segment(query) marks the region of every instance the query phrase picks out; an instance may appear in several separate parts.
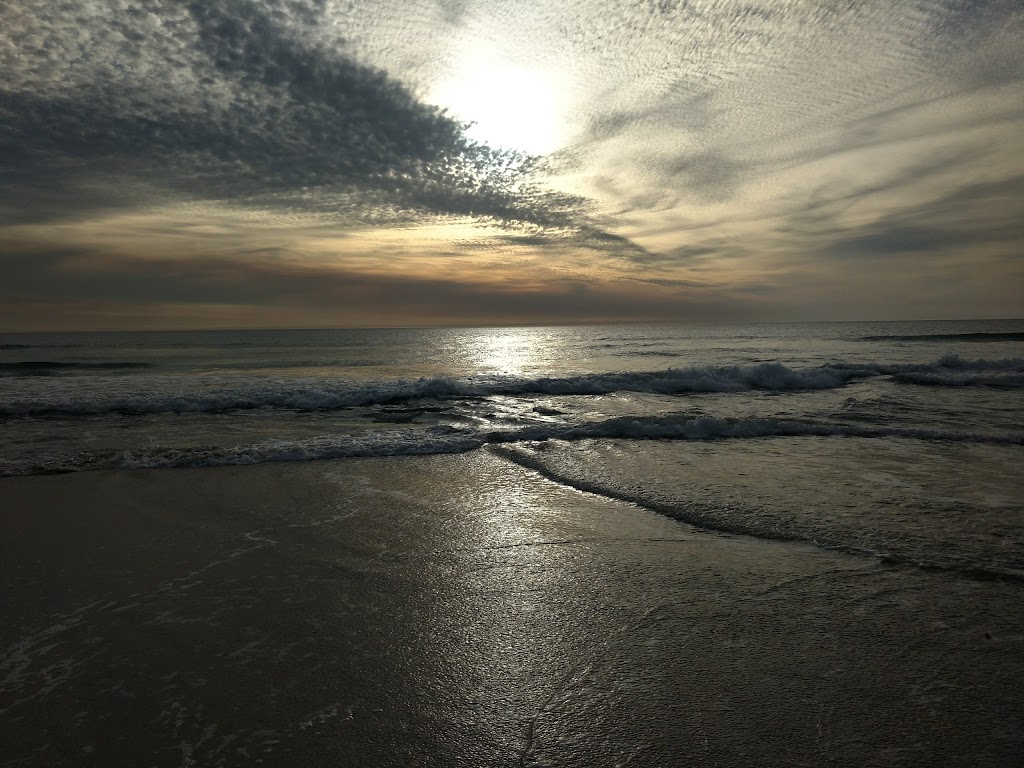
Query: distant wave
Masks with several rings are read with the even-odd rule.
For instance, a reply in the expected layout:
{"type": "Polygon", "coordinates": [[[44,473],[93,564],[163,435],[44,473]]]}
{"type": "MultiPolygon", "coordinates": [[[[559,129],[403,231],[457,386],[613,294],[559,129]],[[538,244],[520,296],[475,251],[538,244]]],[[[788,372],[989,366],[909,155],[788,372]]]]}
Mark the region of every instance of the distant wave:
{"type": "Polygon", "coordinates": [[[973,374],[954,374],[946,375],[924,372],[912,372],[893,375],[893,380],[898,383],[926,386],[961,387],[986,387],[1016,389],[1024,388],[1024,373],[1011,372],[1007,373],[973,374]]]}
{"type": "Polygon", "coordinates": [[[1024,359],[966,360],[950,355],[934,363],[910,364],[836,363],[814,368],[793,369],[776,362],[748,366],[672,368],[653,372],[599,373],[565,377],[528,378],[508,376],[439,377],[361,382],[340,381],[276,382],[229,389],[171,393],[146,393],[107,399],[71,399],[60,401],[0,400],[0,416],[68,416],[106,414],[202,413],[265,408],[316,411],[397,403],[423,399],[444,400],[529,395],[587,396],[624,392],[642,392],[673,395],[691,393],[724,393],[760,390],[777,392],[834,389],[858,379],[887,375],[929,374],[938,381],[959,376],[967,386],[966,373],[1006,372],[1005,382],[1012,382],[1012,376],[1024,375],[1024,359]]]}
{"type": "Polygon", "coordinates": [[[957,355],[949,354],[929,363],[905,363],[831,362],[826,367],[854,373],[889,375],[907,373],[939,373],[953,371],[1024,371],[1024,358],[976,359],[964,359],[957,355]]]}
{"type": "Polygon", "coordinates": [[[218,466],[360,457],[382,457],[463,453],[489,445],[552,440],[613,439],[656,440],[730,440],[781,437],[828,437],[899,438],[1013,445],[1024,445],[1024,434],[997,434],[835,424],[764,419],[732,419],[704,416],[666,416],[658,417],[620,417],[589,424],[542,423],[502,430],[435,426],[424,429],[397,429],[351,435],[334,434],[302,439],[275,439],[241,446],[177,448],[87,452],[74,456],[0,462],[0,475],[49,474],[101,469],[143,469],[218,466]]]}
{"type": "Polygon", "coordinates": [[[679,355],[678,351],[666,349],[651,349],[647,350],[634,350],[611,353],[615,356],[622,357],[640,357],[644,356],[661,357],[671,357],[679,355]]]}
{"type": "Polygon", "coordinates": [[[153,364],[141,362],[120,362],[116,361],[88,363],[79,362],[41,361],[18,361],[12,362],[0,363],[0,376],[6,375],[29,376],[37,375],[42,376],[71,372],[92,370],[99,371],[108,371],[153,368],[153,364]]]}
{"type": "Polygon", "coordinates": [[[895,383],[929,386],[970,387],[977,386],[1008,388],[1024,388],[1024,358],[984,359],[964,359],[956,355],[946,355],[934,363],[916,364],[833,363],[831,367],[848,372],[856,376],[865,374],[890,375],[895,383]]]}
{"type": "Polygon", "coordinates": [[[14,416],[37,415],[84,415],[110,413],[133,414],[206,412],[270,408],[312,411],[395,403],[423,399],[443,400],[538,394],[557,395],[602,395],[620,391],[678,394],[697,392],[733,392],[759,389],[777,391],[835,388],[858,376],[875,374],[826,368],[792,369],[777,363],[766,363],[754,366],[732,367],[671,368],[661,371],[588,374],[578,376],[527,378],[508,376],[439,377],[368,382],[326,381],[299,383],[278,382],[233,389],[166,394],[151,393],[106,399],[47,402],[30,401],[0,402],[0,415],[14,416]]]}
{"type": "MultiPolygon", "coordinates": [[[[13,343],[0,344],[0,350],[14,350],[37,349],[73,349],[86,348],[94,345],[67,343],[45,343],[35,344],[13,343]]],[[[95,345],[96,346],[110,346],[108,345],[95,345]]]]}
{"type": "Polygon", "coordinates": [[[1024,341],[1024,332],[973,332],[969,333],[918,334],[904,335],[871,335],[859,337],[855,340],[868,342],[887,341],[935,341],[976,342],[1024,341]]]}
{"type": "MultiPolygon", "coordinates": [[[[201,339],[191,339],[187,341],[160,341],[152,338],[146,340],[144,347],[158,349],[235,348],[257,347],[257,348],[283,346],[294,347],[292,340],[240,341],[212,340],[203,344],[201,339]]],[[[98,349],[133,348],[139,346],[140,342],[133,342],[129,336],[123,340],[94,340],[78,343],[0,343],[0,350],[53,349],[98,349]]],[[[346,346],[361,346],[362,344],[346,342],[346,346]]]]}

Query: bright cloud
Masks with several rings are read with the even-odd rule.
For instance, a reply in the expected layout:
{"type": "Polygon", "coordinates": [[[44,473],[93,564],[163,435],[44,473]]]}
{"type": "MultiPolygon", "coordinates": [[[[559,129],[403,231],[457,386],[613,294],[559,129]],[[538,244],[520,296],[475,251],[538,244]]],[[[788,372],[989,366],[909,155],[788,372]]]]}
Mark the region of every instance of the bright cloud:
{"type": "Polygon", "coordinates": [[[467,322],[564,320],[990,316],[1021,314],[1024,231],[1024,7],[1013,0],[830,3],[754,0],[484,2],[480,0],[201,0],[170,4],[153,0],[13,0],[0,6],[0,251],[6,324],[29,328],[47,305],[78,303],[102,326],[174,314],[155,306],[191,307],[190,318],[250,317],[224,307],[269,307],[282,324],[308,323],[311,303],[318,323],[467,322]],[[339,289],[302,291],[312,273],[333,285],[374,285],[374,312],[339,289]],[[170,302],[165,264],[180,270],[170,302]]]}

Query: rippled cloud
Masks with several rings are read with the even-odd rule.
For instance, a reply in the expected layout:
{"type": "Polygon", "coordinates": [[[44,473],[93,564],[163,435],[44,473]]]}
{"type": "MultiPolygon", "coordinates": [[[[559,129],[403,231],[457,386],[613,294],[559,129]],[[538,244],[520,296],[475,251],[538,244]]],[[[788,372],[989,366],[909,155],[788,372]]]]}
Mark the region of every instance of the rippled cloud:
{"type": "Polygon", "coordinates": [[[584,219],[580,198],[547,190],[532,180],[537,159],[511,149],[495,149],[466,138],[463,123],[416,98],[409,88],[382,70],[354,61],[344,47],[326,49],[311,39],[329,7],[323,0],[285,1],[208,0],[170,5],[152,1],[137,3],[14,4],[0,15],[10,34],[2,59],[6,79],[0,101],[5,130],[0,147],[6,160],[2,182],[7,222],[59,220],[113,207],[187,196],[244,205],[318,212],[344,223],[401,223],[432,215],[474,216],[507,225],[569,231],[578,236],[584,219]]]}
{"type": "MultiPolygon", "coordinates": [[[[1024,280],[1024,52],[1024,6],[1014,0],[818,3],[789,0],[596,0],[589,3],[462,0],[182,0],[11,0],[0,7],[0,227],[8,300],[43,308],[49,296],[86,301],[164,301],[146,279],[167,281],[162,265],[184,264],[173,301],[198,308],[237,302],[292,306],[304,268],[366,286],[391,285],[395,307],[415,305],[426,321],[452,304],[451,286],[464,286],[462,322],[484,322],[514,284],[519,318],[595,319],[601,308],[578,297],[603,295],[608,319],[814,318],[840,306],[844,316],[1020,315],[1024,301],[1005,288],[1024,280]],[[571,294],[542,288],[559,283],[577,286],[571,294]],[[891,292],[871,288],[882,281],[897,281],[891,292]]],[[[331,324],[380,322],[357,310],[331,324]]]]}

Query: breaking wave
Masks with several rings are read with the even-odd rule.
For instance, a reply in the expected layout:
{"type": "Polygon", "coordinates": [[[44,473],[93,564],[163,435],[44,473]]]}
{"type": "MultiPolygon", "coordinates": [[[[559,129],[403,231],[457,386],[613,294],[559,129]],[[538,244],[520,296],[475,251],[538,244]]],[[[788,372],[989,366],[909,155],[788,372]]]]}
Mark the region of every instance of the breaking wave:
{"type": "Polygon", "coordinates": [[[552,440],[613,439],[653,440],[711,440],[814,436],[821,437],[901,438],[945,441],[1024,445],[1024,434],[997,434],[756,419],[736,419],[705,416],[664,416],[656,417],[620,417],[588,424],[563,424],[545,423],[501,430],[436,426],[423,429],[404,429],[349,435],[334,434],[300,439],[273,439],[242,446],[146,449],[122,451],[92,451],[68,457],[0,462],[0,476],[61,473],[100,469],[140,469],[202,467],[362,457],[381,457],[465,453],[488,445],[552,440]]]}
{"type": "Polygon", "coordinates": [[[531,394],[566,395],[601,395],[619,391],[632,391],[671,394],[694,392],[731,392],[757,389],[772,390],[826,389],[841,386],[860,373],[821,368],[794,370],[778,363],[767,363],[755,366],[735,367],[670,368],[663,371],[590,374],[566,377],[525,378],[508,376],[440,377],[369,382],[321,381],[298,383],[278,382],[235,389],[164,394],[135,395],[112,399],[70,400],[63,402],[0,402],[0,414],[11,416],[36,415],[74,415],[112,413],[131,414],[213,412],[262,408],[276,408],[306,411],[359,407],[423,399],[458,399],[531,394]]]}
{"type": "Polygon", "coordinates": [[[1024,358],[982,359],[964,359],[956,355],[946,355],[934,363],[912,364],[834,363],[830,367],[845,371],[856,377],[874,374],[891,376],[893,382],[901,384],[962,387],[977,386],[1009,388],[1024,388],[1024,358]]]}
{"type": "Polygon", "coordinates": [[[926,373],[943,374],[955,371],[1009,371],[1024,372],[1024,358],[976,359],[966,359],[954,354],[944,356],[932,363],[898,363],[834,362],[825,367],[852,373],[886,375],[910,373],[926,373]]]}
{"type": "Polygon", "coordinates": [[[423,399],[444,400],[529,395],[587,396],[624,392],[667,394],[734,392],[761,390],[776,392],[833,389],[859,379],[885,375],[900,376],[903,383],[952,384],[989,384],[992,377],[979,376],[972,382],[972,374],[1004,372],[1000,386],[1019,386],[1024,373],[1024,360],[1018,358],[998,360],[966,360],[949,355],[934,363],[912,364],[834,363],[814,368],[791,368],[776,362],[745,366],[671,368],[652,372],[595,373],[574,376],[529,378],[506,376],[441,377],[371,381],[290,380],[270,382],[229,389],[145,393],[105,398],[76,398],[71,394],[59,400],[0,399],[0,415],[8,417],[115,414],[203,413],[266,408],[302,411],[317,411],[398,403],[423,399]],[[930,379],[915,382],[911,374],[926,375],[930,379]]]}

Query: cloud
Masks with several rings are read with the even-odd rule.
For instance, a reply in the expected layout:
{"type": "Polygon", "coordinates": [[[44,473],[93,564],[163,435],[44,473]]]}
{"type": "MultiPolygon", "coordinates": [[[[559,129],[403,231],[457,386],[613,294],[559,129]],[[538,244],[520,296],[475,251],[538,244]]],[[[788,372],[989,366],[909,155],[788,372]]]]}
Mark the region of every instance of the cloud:
{"type": "MultiPolygon", "coordinates": [[[[556,273],[589,288],[589,298],[566,298],[580,312],[613,276],[660,301],[679,292],[740,296],[772,317],[803,306],[828,315],[832,294],[852,287],[843,310],[878,315],[880,281],[902,281],[892,296],[920,289],[919,271],[941,261],[941,292],[972,284],[962,299],[987,312],[978,297],[1014,283],[1024,199],[1024,8],[1018,0],[825,3],[743,0],[487,2],[483,0],[11,0],[0,3],[0,232],[6,295],[80,297],[112,302],[117,291],[155,302],[277,301],[290,291],[321,295],[318,281],[291,270],[272,280],[268,261],[335,260],[340,273],[372,292],[393,274],[395,302],[415,303],[415,288],[458,300],[447,280],[467,280],[473,296],[487,296],[486,277],[549,297],[536,304],[551,315],[556,273]],[[556,111],[565,146],[545,159],[471,142],[462,123],[428,101],[469,82],[474,61],[558,80],[556,111]],[[160,264],[189,263],[180,281],[160,264]],[[481,49],[490,59],[463,56],[481,49]]],[[[643,316],[643,301],[608,304],[643,316]]],[[[920,312],[938,317],[952,302],[944,301],[920,312]]]]}
{"type": "Polygon", "coordinates": [[[1018,252],[1024,244],[1024,175],[1001,181],[964,185],[946,194],[916,205],[910,209],[886,216],[871,224],[860,226],[854,234],[837,238],[825,248],[826,255],[844,257],[864,257],[910,255],[934,256],[948,250],[966,247],[976,250],[992,245],[1009,247],[1008,252],[1018,252]]]}
{"type": "Polygon", "coordinates": [[[924,254],[933,255],[945,248],[976,242],[976,237],[960,232],[884,223],[884,222],[859,233],[855,236],[839,240],[829,245],[825,252],[831,255],[846,257],[863,257],[892,256],[910,254],[924,254]]]}
{"type": "MultiPolygon", "coordinates": [[[[587,127],[572,170],[587,169],[595,196],[632,215],[669,210],[687,216],[713,207],[712,217],[775,216],[787,193],[807,194],[847,158],[858,152],[863,166],[897,178],[904,163],[892,159],[902,145],[917,144],[923,151],[934,151],[941,144],[988,148],[963,167],[970,174],[978,165],[1020,167],[1019,146],[999,144],[1019,132],[1024,113],[1024,60],[1018,43],[1024,31],[1024,7],[1012,0],[931,3],[913,6],[871,1],[853,3],[688,2],[652,5],[636,3],[613,18],[607,5],[593,9],[595,20],[608,13],[606,25],[638,30],[625,39],[644,41],[633,46],[611,44],[602,61],[586,60],[599,97],[588,101],[587,127]]],[[[596,22],[591,35],[600,37],[603,24],[596,22]]]]}
{"type": "Polygon", "coordinates": [[[146,307],[177,307],[179,312],[198,316],[228,306],[248,317],[258,309],[268,318],[288,318],[317,317],[321,323],[337,325],[382,325],[412,323],[418,317],[459,324],[611,321],[622,315],[655,320],[706,320],[723,315],[743,317],[750,308],[729,289],[692,281],[651,281],[645,289],[636,282],[508,273],[499,281],[457,275],[437,277],[355,271],[340,265],[276,259],[277,253],[250,254],[244,260],[203,254],[190,260],[153,258],[142,261],[109,258],[94,252],[78,250],[26,252],[13,280],[0,285],[0,304],[45,316],[47,306],[89,307],[92,314],[116,317],[122,311],[144,316],[146,307]]]}
{"type": "Polygon", "coordinates": [[[719,150],[686,155],[667,165],[665,171],[677,186],[682,188],[690,196],[713,202],[730,199],[742,181],[747,165],[731,159],[719,150]]]}
{"type": "Polygon", "coordinates": [[[505,226],[565,233],[579,242],[606,245],[588,221],[583,198],[547,189],[536,180],[537,160],[513,151],[493,149],[467,139],[463,125],[436,107],[421,103],[404,84],[338,50],[323,49],[312,33],[325,14],[325,0],[204,0],[173,7],[152,0],[122,7],[96,5],[91,15],[38,3],[0,13],[0,22],[19,23],[27,41],[4,50],[5,84],[0,92],[0,156],[6,158],[0,176],[0,190],[7,222],[49,221],[90,215],[99,209],[186,198],[228,201],[238,205],[321,214],[347,225],[402,223],[433,216],[471,216],[505,226]]]}

